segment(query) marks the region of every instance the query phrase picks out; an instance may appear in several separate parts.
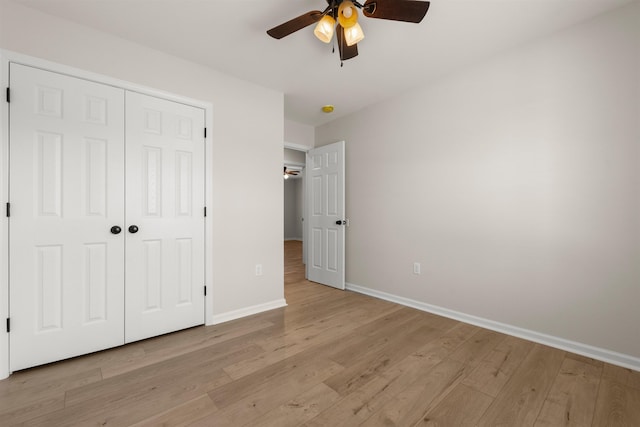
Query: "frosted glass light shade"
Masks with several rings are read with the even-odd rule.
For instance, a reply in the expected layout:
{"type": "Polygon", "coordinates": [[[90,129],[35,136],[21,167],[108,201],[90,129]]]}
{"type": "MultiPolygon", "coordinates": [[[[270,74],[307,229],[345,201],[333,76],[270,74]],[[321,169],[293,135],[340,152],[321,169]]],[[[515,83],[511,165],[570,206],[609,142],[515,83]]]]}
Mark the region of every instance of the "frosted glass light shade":
{"type": "Polygon", "coordinates": [[[341,26],[346,29],[352,27],[357,23],[358,17],[357,11],[354,4],[350,0],[345,0],[339,5],[338,12],[338,21],[341,26]]]}
{"type": "Polygon", "coordinates": [[[346,43],[349,47],[359,42],[365,38],[364,34],[360,25],[358,23],[348,28],[344,28],[344,34],[346,43]]]}
{"type": "Polygon", "coordinates": [[[320,40],[325,43],[330,43],[334,33],[335,27],[335,19],[329,15],[325,15],[321,19],[316,26],[314,30],[314,35],[320,40]]]}

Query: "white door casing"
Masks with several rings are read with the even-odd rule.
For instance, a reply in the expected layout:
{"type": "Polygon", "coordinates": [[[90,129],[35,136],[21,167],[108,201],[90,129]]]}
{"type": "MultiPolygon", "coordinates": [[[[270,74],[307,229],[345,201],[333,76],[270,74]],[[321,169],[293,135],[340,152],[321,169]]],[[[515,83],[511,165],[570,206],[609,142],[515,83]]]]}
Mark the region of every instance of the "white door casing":
{"type": "Polygon", "coordinates": [[[10,186],[11,215],[9,220],[10,286],[10,369],[15,370],[123,344],[124,310],[122,303],[124,295],[124,233],[112,234],[109,229],[114,226],[124,227],[124,90],[17,64],[11,64],[10,143],[10,186]]]}
{"type": "Polygon", "coordinates": [[[205,323],[204,301],[205,271],[204,258],[205,196],[204,183],[205,165],[204,152],[205,142],[204,131],[205,113],[203,109],[133,92],[126,92],[126,168],[127,172],[126,219],[126,343],[205,323]],[[138,232],[132,233],[129,227],[138,227],[138,232]]]}
{"type": "Polygon", "coordinates": [[[308,199],[306,217],[308,230],[307,261],[306,268],[308,280],[320,283],[340,289],[345,289],[345,183],[344,179],[345,171],[345,154],[344,141],[313,149],[307,153],[305,175],[308,199]]]}

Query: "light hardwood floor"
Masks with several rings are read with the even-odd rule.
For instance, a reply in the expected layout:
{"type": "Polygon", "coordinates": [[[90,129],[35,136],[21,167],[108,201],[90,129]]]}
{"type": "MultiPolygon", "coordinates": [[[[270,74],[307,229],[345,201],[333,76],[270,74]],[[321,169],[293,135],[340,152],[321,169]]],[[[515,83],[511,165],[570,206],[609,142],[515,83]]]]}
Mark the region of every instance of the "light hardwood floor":
{"type": "Polygon", "coordinates": [[[198,327],[102,352],[19,372],[0,382],[0,425],[88,426],[92,425],[125,426],[193,425],[198,426],[420,426],[640,426],[640,373],[358,294],[333,289],[305,281],[299,241],[285,243],[285,290],[288,307],[211,327],[198,327]]]}

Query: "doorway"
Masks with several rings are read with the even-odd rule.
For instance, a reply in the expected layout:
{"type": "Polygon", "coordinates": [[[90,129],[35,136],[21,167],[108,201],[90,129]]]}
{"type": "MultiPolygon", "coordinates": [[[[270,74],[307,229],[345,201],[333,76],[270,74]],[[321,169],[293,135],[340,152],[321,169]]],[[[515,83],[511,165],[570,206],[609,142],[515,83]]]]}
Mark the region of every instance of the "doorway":
{"type": "MultiPolygon", "coordinates": [[[[345,141],[339,141],[334,143],[305,151],[302,178],[302,235],[303,261],[305,265],[305,278],[312,281],[345,290],[345,228],[350,224],[345,215],[345,141]]],[[[287,187],[285,183],[285,237],[288,229],[287,219],[288,203],[291,204],[291,200],[287,200],[287,187]]],[[[285,147],[285,156],[298,155],[297,160],[302,163],[301,154],[285,147]]],[[[286,162],[284,178],[288,178],[286,162]]]]}

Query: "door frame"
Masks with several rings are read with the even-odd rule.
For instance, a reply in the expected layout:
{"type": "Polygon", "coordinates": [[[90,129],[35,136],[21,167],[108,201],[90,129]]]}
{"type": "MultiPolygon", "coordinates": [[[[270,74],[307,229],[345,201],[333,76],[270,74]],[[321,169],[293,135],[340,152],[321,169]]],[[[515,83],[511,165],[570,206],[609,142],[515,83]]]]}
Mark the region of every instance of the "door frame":
{"type": "MultiPolygon", "coordinates": [[[[2,205],[8,203],[9,181],[9,105],[4,98],[4,91],[9,87],[9,63],[16,63],[116,87],[200,108],[205,109],[205,126],[207,130],[205,140],[205,205],[211,210],[213,199],[213,169],[212,142],[213,104],[118,79],[30,56],[6,50],[0,49],[0,82],[2,86],[3,98],[0,103],[0,201],[2,205]]],[[[4,212],[0,217],[0,321],[4,324],[9,315],[9,285],[8,262],[9,256],[8,219],[4,212]]],[[[209,259],[213,251],[213,216],[209,213],[205,218],[205,284],[206,289],[205,306],[205,325],[213,325],[213,260],[209,259]]],[[[10,375],[9,357],[9,334],[3,324],[0,328],[0,380],[10,375]]]]}

